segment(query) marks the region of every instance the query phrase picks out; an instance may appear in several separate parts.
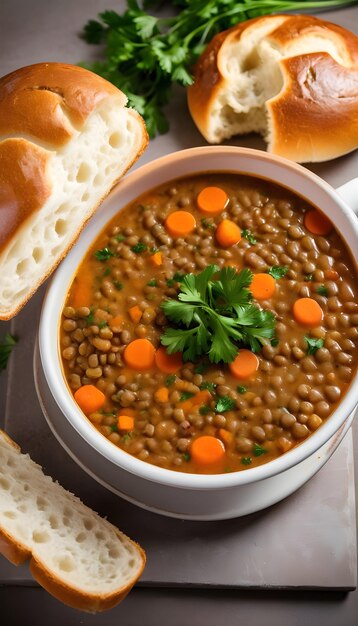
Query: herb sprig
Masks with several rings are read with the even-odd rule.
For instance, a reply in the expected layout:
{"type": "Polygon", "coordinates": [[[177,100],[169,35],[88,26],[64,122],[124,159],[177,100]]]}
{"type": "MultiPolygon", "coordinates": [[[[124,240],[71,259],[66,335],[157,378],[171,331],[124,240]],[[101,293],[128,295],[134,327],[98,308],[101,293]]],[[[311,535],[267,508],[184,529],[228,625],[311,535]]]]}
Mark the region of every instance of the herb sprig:
{"type": "Polygon", "coordinates": [[[7,332],[1,341],[0,339],[0,371],[5,370],[7,366],[10,355],[14,347],[17,343],[17,338],[8,333],[7,332]]]}
{"type": "Polygon", "coordinates": [[[166,346],[169,354],[180,351],[185,361],[195,361],[202,355],[206,354],[211,362],[216,363],[221,361],[225,363],[232,362],[237,354],[239,345],[247,345],[255,352],[259,351],[264,343],[275,335],[275,318],[272,312],[261,309],[252,303],[252,294],[248,288],[253,280],[253,273],[246,268],[237,273],[233,267],[225,267],[220,270],[216,265],[209,265],[200,274],[186,274],[180,284],[178,300],[166,300],[160,305],[171,324],[161,337],[161,343],[166,346]]]}
{"type": "Polygon", "coordinates": [[[215,34],[249,18],[274,13],[320,8],[342,7],[351,3],[351,0],[295,0],[246,0],[242,3],[235,0],[175,0],[174,4],[179,7],[179,12],[173,17],[157,17],[145,10],[148,6],[158,3],[148,0],[141,2],[134,0],[127,0],[127,8],[121,15],[112,9],[100,13],[97,20],[90,19],[84,27],[83,36],[87,43],[105,45],[104,61],[82,64],[111,82],[127,94],[130,106],[134,107],[145,119],[150,137],[167,132],[169,125],[163,109],[170,98],[173,83],[187,86],[192,83],[191,68],[198,57],[215,34]]]}

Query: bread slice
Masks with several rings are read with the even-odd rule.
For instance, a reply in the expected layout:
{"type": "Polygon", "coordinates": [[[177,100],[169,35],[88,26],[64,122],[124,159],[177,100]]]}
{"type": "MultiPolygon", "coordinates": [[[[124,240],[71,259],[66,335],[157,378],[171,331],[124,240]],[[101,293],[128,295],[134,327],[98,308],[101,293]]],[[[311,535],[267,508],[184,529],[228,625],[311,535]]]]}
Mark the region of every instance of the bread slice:
{"type": "Polygon", "coordinates": [[[120,90],[99,76],[79,67],[57,63],[43,63],[20,69],[0,79],[0,319],[8,319],[15,315],[58,264],[78,237],[84,225],[113,186],[145,149],[148,139],[143,119],[134,110],[125,107],[127,98],[120,90]]]}
{"type": "Polygon", "coordinates": [[[143,550],[115,527],[85,505],[75,496],[67,491],[43,472],[39,465],[35,464],[28,455],[22,454],[19,448],[4,432],[0,430],[0,552],[16,566],[30,558],[30,570],[35,579],[50,593],[63,602],[75,608],[91,612],[101,611],[111,608],[123,600],[142,573],[145,563],[145,555],[143,550]]]}
{"type": "Polygon", "coordinates": [[[358,148],[358,37],[339,26],[311,16],[278,14],[251,19],[215,36],[197,63],[194,74],[194,84],[188,90],[188,104],[193,120],[209,143],[219,143],[236,135],[257,132],[263,135],[268,144],[268,151],[299,162],[311,162],[331,159],[358,148]]]}

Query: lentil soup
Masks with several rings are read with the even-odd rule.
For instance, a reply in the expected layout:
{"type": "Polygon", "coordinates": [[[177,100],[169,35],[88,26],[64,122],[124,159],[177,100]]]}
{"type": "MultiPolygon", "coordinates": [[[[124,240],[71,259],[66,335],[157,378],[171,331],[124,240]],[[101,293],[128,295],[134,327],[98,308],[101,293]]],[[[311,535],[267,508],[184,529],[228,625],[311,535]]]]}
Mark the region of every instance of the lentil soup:
{"type": "Polygon", "coordinates": [[[303,441],[329,417],[348,388],[357,366],[358,313],[356,268],[342,239],[327,218],[302,198],[269,181],[243,175],[206,173],[171,181],[147,193],[119,212],[99,235],[79,267],[68,294],[61,321],[60,344],[64,374],[77,403],[95,428],[116,446],[142,460],[172,470],[197,473],[237,472],[275,459],[303,441]],[[206,301],[203,305],[198,295],[205,279],[206,301]],[[193,317],[187,319],[191,304],[193,317]]]}

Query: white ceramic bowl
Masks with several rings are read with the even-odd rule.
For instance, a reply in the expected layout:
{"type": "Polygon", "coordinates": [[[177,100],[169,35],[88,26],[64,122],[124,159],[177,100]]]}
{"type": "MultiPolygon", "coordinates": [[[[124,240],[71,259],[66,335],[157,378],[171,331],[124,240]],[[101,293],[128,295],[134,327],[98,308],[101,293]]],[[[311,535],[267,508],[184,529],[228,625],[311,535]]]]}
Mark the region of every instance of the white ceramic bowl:
{"type": "Polygon", "coordinates": [[[321,427],[305,441],[279,458],[263,465],[240,472],[216,475],[198,475],[176,472],[151,465],[139,460],[116,447],[100,434],[83,415],[64,381],[61,367],[59,347],[59,327],[62,308],[75,271],[90,245],[105,225],[118,211],[144,192],[172,179],[200,172],[218,171],[244,173],[272,180],[303,196],[313,204],[325,211],[342,235],[354,258],[358,249],[358,220],[342,196],[354,201],[358,196],[358,179],[336,191],[313,173],[296,164],[260,151],[233,147],[205,147],[191,149],[171,154],[146,165],[125,177],[106,200],[83,232],[78,242],[63,262],[53,278],[45,298],[39,329],[39,344],[42,367],[48,389],[57,407],[50,417],[51,425],[70,454],[90,473],[109,488],[143,507],[168,515],[191,519],[223,519],[247,514],[264,508],[287,496],[307,481],[328,459],[350,425],[353,411],[358,402],[358,376],[354,378],[340,405],[321,427]]]}

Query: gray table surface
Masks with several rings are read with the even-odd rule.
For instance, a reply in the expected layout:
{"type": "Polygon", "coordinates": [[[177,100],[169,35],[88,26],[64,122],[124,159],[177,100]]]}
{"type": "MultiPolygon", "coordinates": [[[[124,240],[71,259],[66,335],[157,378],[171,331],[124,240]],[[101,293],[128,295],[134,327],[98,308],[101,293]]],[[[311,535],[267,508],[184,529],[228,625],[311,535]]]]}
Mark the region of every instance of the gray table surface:
{"type": "MultiPolygon", "coordinates": [[[[0,625],[5,626],[40,626],[50,623],[54,626],[65,624],[70,626],[79,624],[109,626],[118,622],[130,626],[169,624],[173,626],[185,623],[191,626],[224,624],[228,626],[240,623],[249,626],[304,626],[352,626],[358,623],[358,591],[345,594],[334,592],[280,591],[274,592],[242,591],[212,591],[192,589],[134,589],[122,605],[103,615],[89,616],[61,605],[40,588],[11,586],[0,589],[0,625]]],[[[27,64],[42,61],[58,61],[74,63],[92,58],[97,54],[96,48],[90,47],[78,38],[78,33],[86,19],[95,16],[100,10],[122,7],[124,1],[102,0],[0,0],[0,75],[27,64]]],[[[138,165],[172,151],[205,143],[188,117],[183,91],[177,90],[174,105],[170,107],[171,132],[153,141],[138,165]]],[[[328,163],[315,165],[311,168],[334,186],[342,184],[358,174],[358,152],[328,163]]],[[[330,12],[323,16],[358,33],[358,6],[330,12]]],[[[262,140],[252,136],[234,143],[263,149],[262,140]]],[[[0,376],[0,413],[4,410],[6,375],[0,376]]],[[[357,419],[354,426],[354,448],[358,452],[358,424],[357,419]]],[[[0,336],[9,328],[8,324],[0,323],[0,336]]],[[[355,482],[358,486],[358,466],[356,462],[355,482]]]]}

